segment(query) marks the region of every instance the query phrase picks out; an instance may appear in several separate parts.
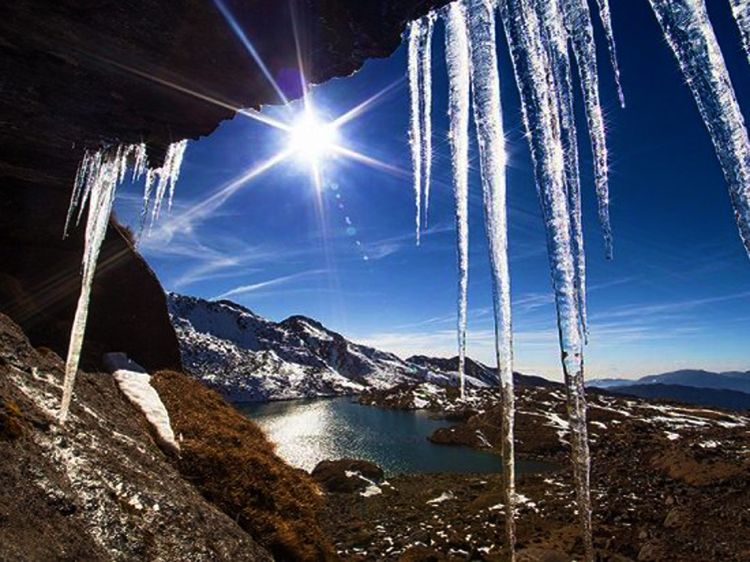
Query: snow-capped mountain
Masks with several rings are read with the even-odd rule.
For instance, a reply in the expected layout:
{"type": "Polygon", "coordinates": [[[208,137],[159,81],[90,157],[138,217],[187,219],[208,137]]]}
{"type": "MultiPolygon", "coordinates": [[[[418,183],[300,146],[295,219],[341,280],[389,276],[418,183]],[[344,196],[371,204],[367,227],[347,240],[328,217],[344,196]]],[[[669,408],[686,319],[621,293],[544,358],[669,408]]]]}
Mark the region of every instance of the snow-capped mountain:
{"type": "MultiPolygon", "coordinates": [[[[167,297],[170,316],[179,340],[184,369],[233,401],[255,401],[352,394],[371,388],[387,388],[402,383],[429,381],[440,384],[457,384],[456,360],[403,360],[395,355],[352,342],[314,320],[303,316],[292,316],[278,323],[266,319],[239,305],[226,300],[212,301],[170,293],[167,297]]],[[[480,387],[494,384],[491,370],[477,363],[475,368],[467,369],[467,384],[480,387]]]]}

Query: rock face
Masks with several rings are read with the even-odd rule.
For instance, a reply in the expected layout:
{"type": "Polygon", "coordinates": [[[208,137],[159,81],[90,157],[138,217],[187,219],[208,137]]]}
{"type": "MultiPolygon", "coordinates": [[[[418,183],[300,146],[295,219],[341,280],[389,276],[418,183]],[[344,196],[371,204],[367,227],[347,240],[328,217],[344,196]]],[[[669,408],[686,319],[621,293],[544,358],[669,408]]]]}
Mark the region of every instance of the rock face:
{"type": "Polygon", "coordinates": [[[64,429],[52,422],[60,403],[63,361],[49,350],[34,350],[20,329],[5,316],[0,315],[0,492],[0,560],[88,560],[93,561],[158,560],[222,560],[269,561],[273,558],[230,518],[208,502],[155,445],[144,418],[121,396],[111,375],[80,373],[69,420],[64,429]]]}
{"type": "MultiPolygon", "coordinates": [[[[63,352],[77,296],[83,233],[61,242],[62,227],[73,179],[84,149],[120,142],[147,142],[151,165],[158,165],[170,141],[197,137],[210,133],[222,120],[233,117],[235,109],[279,101],[279,97],[213,3],[200,0],[98,2],[75,0],[19,0],[0,4],[0,258],[4,264],[0,287],[0,309],[16,319],[35,342],[63,352]]],[[[319,82],[356,71],[367,58],[387,56],[398,46],[405,23],[448,0],[309,0],[293,2],[232,0],[226,3],[289,99],[300,96],[292,21],[296,21],[308,81],[319,82]]],[[[173,367],[179,356],[159,283],[122,234],[113,226],[108,234],[101,263],[108,263],[109,273],[98,273],[86,350],[90,362],[102,351],[122,351],[148,368],[173,367]]]]}
{"type": "MultiPolygon", "coordinates": [[[[179,340],[185,370],[235,402],[355,394],[367,389],[385,389],[401,383],[429,382],[446,385],[457,383],[456,360],[430,360],[423,358],[417,363],[401,359],[393,354],[355,343],[310,318],[293,316],[277,323],[258,316],[247,309],[229,301],[211,301],[169,293],[168,298],[169,312],[179,340]]],[[[470,362],[482,378],[467,377],[467,384],[480,387],[488,386],[492,380],[492,370],[478,363],[470,362]]]]}

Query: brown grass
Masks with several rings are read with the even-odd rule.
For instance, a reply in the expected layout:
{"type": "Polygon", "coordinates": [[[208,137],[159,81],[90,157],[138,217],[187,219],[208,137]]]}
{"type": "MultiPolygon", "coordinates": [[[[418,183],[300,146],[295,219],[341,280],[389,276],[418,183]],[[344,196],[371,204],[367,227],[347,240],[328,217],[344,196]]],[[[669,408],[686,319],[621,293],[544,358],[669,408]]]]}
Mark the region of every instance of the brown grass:
{"type": "Polygon", "coordinates": [[[247,419],[214,392],[182,374],[170,371],[161,371],[152,378],[152,384],[157,390],[169,412],[175,434],[182,437],[179,467],[182,474],[197,487],[206,498],[230,516],[258,542],[269,550],[279,561],[325,561],[338,560],[318,521],[318,514],[322,501],[319,490],[308,474],[285,464],[274,452],[274,448],[257,425],[247,419]]]}
{"type": "Polygon", "coordinates": [[[24,428],[22,422],[23,417],[19,407],[15,402],[0,397],[0,439],[9,440],[15,440],[22,436],[24,432],[24,428]]]}

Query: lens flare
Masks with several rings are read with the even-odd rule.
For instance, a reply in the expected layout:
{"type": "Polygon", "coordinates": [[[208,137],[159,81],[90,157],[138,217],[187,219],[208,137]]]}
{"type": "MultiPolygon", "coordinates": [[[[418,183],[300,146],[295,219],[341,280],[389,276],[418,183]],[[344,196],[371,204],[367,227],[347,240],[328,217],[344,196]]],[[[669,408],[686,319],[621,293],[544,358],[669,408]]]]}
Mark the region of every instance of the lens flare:
{"type": "Polygon", "coordinates": [[[324,158],[334,153],[337,145],[338,137],[338,131],[333,123],[323,121],[311,111],[305,111],[301,116],[292,126],[289,132],[289,150],[298,158],[312,165],[317,165],[324,158]]]}

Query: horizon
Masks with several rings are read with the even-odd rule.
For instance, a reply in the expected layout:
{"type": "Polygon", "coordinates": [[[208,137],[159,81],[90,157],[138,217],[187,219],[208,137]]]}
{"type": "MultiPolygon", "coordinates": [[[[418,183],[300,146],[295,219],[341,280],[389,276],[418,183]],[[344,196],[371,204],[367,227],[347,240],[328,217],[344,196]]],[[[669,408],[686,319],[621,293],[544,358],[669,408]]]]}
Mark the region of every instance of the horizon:
{"type": "MultiPolygon", "coordinates": [[[[434,125],[433,183],[429,227],[419,248],[414,245],[412,184],[408,174],[393,175],[342,159],[326,162],[320,206],[305,166],[292,160],[253,179],[211,214],[183,223],[184,212],[204,200],[248,166],[262,161],[286,139],[268,126],[238,117],[223,123],[211,136],[189,143],[171,217],[165,215],[138,247],[167,290],[207,298],[226,297],[271,320],[302,313],[353,340],[404,357],[416,354],[449,357],[457,355],[455,326],[457,281],[449,151],[446,140],[446,76],[442,55],[442,25],[437,26],[433,53],[434,125]]],[[[620,110],[604,41],[597,42],[601,92],[608,126],[615,260],[605,262],[593,191],[588,140],[580,137],[581,162],[591,335],[586,351],[586,378],[630,378],[687,368],[723,371],[750,369],[750,357],[744,337],[750,326],[750,264],[739,239],[719,165],[692,98],[646,4],[612,6],[627,109],[620,110]],[[641,34],[616,33],[629,28],[655,31],[641,34]]],[[[561,380],[557,332],[544,237],[528,148],[521,129],[518,95],[506,49],[499,49],[502,99],[509,155],[508,175],[511,277],[516,370],[561,380]]],[[[340,134],[353,147],[410,173],[405,50],[403,45],[391,58],[369,61],[357,74],[316,87],[311,96],[320,113],[331,119],[401,79],[373,108],[343,127],[340,134]]],[[[470,272],[468,356],[487,364],[495,364],[489,274],[478,173],[473,168],[470,180],[470,272]]],[[[750,99],[750,75],[728,4],[709,8],[739,100],[750,99]]],[[[128,225],[137,225],[141,199],[125,188],[117,200],[117,213],[128,225]]],[[[263,115],[279,115],[280,107],[265,107],[263,115]]],[[[477,159],[474,143],[469,157],[477,159]]],[[[598,20],[595,32],[603,38],[598,20]]]]}

